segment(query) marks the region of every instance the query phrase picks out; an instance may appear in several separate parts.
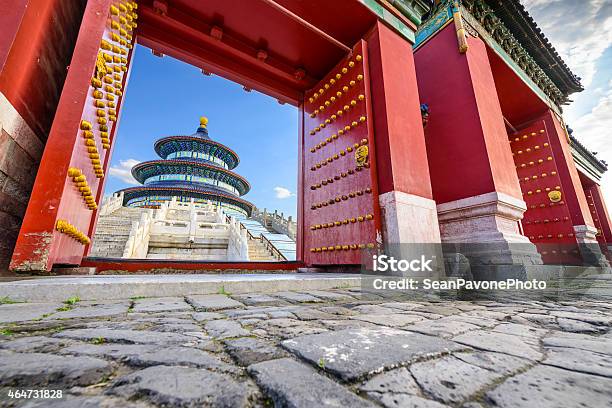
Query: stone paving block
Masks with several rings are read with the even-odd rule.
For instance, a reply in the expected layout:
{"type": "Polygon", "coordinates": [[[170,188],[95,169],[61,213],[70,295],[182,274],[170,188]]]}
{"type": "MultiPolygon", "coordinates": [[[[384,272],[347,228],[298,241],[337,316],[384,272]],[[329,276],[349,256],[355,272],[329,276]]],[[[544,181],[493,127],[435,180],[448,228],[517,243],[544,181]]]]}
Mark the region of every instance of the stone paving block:
{"type": "Polygon", "coordinates": [[[468,399],[482,388],[491,383],[502,375],[467,363],[452,356],[446,356],[441,358],[429,361],[411,364],[410,371],[425,393],[432,396],[437,400],[450,404],[457,404],[468,399]]]}
{"type": "Polygon", "coordinates": [[[17,353],[0,349],[0,384],[7,386],[25,386],[29,387],[51,385],[61,386],[86,385],[97,383],[112,372],[112,368],[108,362],[97,358],[85,357],[60,356],[41,353],[17,353]]]}
{"type": "Polygon", "coordinates": [[[375,376],[361,385],[359,388],[360,392],[373,393],[409,394],[420,395],[420,388],[407,368],[401,367],[375,376]]]}
{"type": "Polygon", "coordinates": [[[503,321],[512,315],[510,313],[495,311],[495,309],[483,309],[481,310],[476,310],[465,312],[461,314],[463,316],[481,318],[503,321]]]}
{"type": "Polygon", "coordinates": [[[246,305],[251,306],[266,306],[264,305],[272,306],[287,305],[287,302],[275,297],[273,297],[267,294],[257,293],[250,293],[248,294],[242,294],[232,295],[233,298],[246,305]]]}
{"type": "Polygon", "coordinates": [[[548,366],[537,366],[525,372],[510,378],[492,390],[486,393],[486,397],[497,407],[506,408],[523,408],[527,407],[550,408],[582,408],[586,407],[593,408],[609,408],[612,400],[612,379],[579,373],[548,366]]]}
{"type": "Polygon", "coordinates": [[[419,322],[426,319],[422,317],[404,314],[399,314],[365,314],[353,316],[349,317],[352,319],[364,321],[380,325],[388,326],[393,327],[400,327],[410,325],[414,323],[419,322]]]}
{"type": "Polygon", "coordinates": [[[587,323],[597,325],[603,325],[608,326],[612,325],[612,316],[607,316],[602,313],[587,313],[583,311],[581,312],[575,312],[557,311],[553,310],[550,314],[559,318],[563,318],[576,320],[587,323]]]}
{"type": "MultiPolygon", "coordinates": [[[[325,312],[316,309],[311,307],[301,307],[288,313],[290,313],[296,317],[301,320],[311,320],[332,319],[338,319],[338,316],[325,312]]],[[[282,317],[288,317],[287,315],[282,317]]]]}
{"type": "Polygon", "coordinates": [[[130,303],[128,302],[111,302],[107,303],[93,302],[77,302],[71,310],[57,312],[46,318],[49,319],[66,319],[81,318],[85,319],[90,318],[98,318],[120,316],[127,314],[130,303]]]}
{"type": "Polygon", "coordinates": [[[518,336],[525,337],[537,340],[544,336],[549,330],[537,328],[532,326],[523,325],[514,323],[503,323],[494,327],[491,331],[502,333],[518,336]]]}
{"type": "Polygon", "coordinates": [[[0,323],[6,323],[19,322],[43,318],[46,315],[56,312],[58,308],[65,306],[58,303],[16,303],[14,304],[4,304],[0,305],[0,323]]]}
{"type": "Polygon", "coordinates": [[[318,308],[318,310],[334,315],[341,316],[347,316],[354,315],[357,313],[347,307],[334,305],[335,306],[323,306],[318,308]]]}
{"type": "Polygon", "coordinates": [[[225,295],[217,294],[210,295],[192,295],[187,297],[187,302],[193,306],[198,311],[208,312],[235,308],[243,308],[244,304],[225,295]]]}
{"type": "Polygon", "coordinates": [[[120,360],[126,364],[136,367],[145,367],[159,365],[186,366],[230,373],[236,373],[238,369],[220,360],[213,355],[203,350],[187,347],[147,345],[105,344],[100,345],[86,344],[80,344],[65,348],[63,352],[69,354],[84,355],[104,357],[120,360]]]}
{"type": "Polygon", "coordinates": [[[101,329],[72,329],[63,331],[56,334],[52,337],[61,338],[70,338],[78,340],[87,341],[98,340],[108,342],[131,344],[160,344],[171,345],[194,344],[197,342],[195,337],[182,334],[139,330],[116,330],[100,328],[101,329]]]}
{"type": "Polygon", "coordinates": [[[153,366],[118,378],[106,392],[107,394],[121,396],[130,400],[140,399],[161,406],[193,407],[200,406],[207,406],[223,408],[247,407],[255,392],[254,387],[246,383],[239,383],[227,375],[217,373],[206,370],[188,367],[153,366]]]}
{"type": "Polygon", "coordinates": [[[449,338],[462,333],[479,329],[479,326],[457,320],[453,317],[444,317],[440,319],[418,322],[405,328],[408,330],[426,334],[440,336],[445,338],[449,338]]]}
{"type": "Polygon", "coordinates": [[[153,325],[148,329],[162,332],[187,333],[193,333],[202,332],[202,328],[198,325],[194,323],[190,323],[180,324],[173,323],[169,324],[153,325]]]}
{"type": "Polygon", "coordinates": [[[562,318],[560,317],[556,319],[560,329],[564,331],[578,333],[602,333],[608,330],[606,326],[600,326],[589,323],[582,321],[572,319],[562,318]]]}
{"type": "Polygon", "coordinates": [[[174,297],[169,297],[165,298],[150,298],[138,299],[134,301],[133,312],[138,313],[169,312],[184,311],[193,311],[192,307],[182,298],[174,297]]]}
{"type": "Polygon", "coordinates": [[[275,319],[278,318],[296,318],[296,317],[292,312],[284,310],[275,310],[267,312],[268,317],[275,319]]]}
{"type": "Polygon", "coordinates": [[[523,337],[494,332],[489,332],[482,330],[477,330],[454,337],[453,341],[469,346],[480,349],[485,350],[504,353],[533,360],[539,360],[542,356],[537,347],[525,341],[523,337]]]}
{"type": "Polygon", "coordinates": [[[417,310],[412,310],[414,311],[409,311],[401,312],[404,314],[423,317],[425,321],[426,320],[435,320],[440,319],[445,317],[446,316],[436,314],[420,312],[417,310]]]}
{"type": "Polygon", "coordinates": [[[454,303],[453,301],[453,306],[462,311],[464,311],[481,310],[486,308],[485,306],[477,304],[467,301],[455,301],[454,303]]]}
{"type": "Polygon", "coordinates": [[[60,339],[42,336],[33,336],[29,337],[23,337],[3,342],[0,342],[0,349],[10,350],[16,352],[55,352],[66,346],[75,343],[71,340],[65,339],[60,339]]]}
{"type": "Polygon", "coordinates": [[[603,376],[612,378],[612,355],[603,354],[572,348],[561,348],[555,347],[547,350],[547,357],[542,363],[573,371],[603,376]]]}
{"type": "Polygon", "coordinates": [[[241,337],[250,335],[249,331],[243,329],[241,325],[235,321],[229,320],[213,320],[206,323],[205,328],[208,334],[217,339],[224,339],[236,337],[241,337]]]}
{"type": "Polygon", "coordinates": [[[197,312],[192,315],[193,319],[199,322],[200,322],[219,319],[226,318],[223,314],[215,312],[197,312]]]}
{"type": "Polygon", "coordinates": [[[167,316],[163,313],[134,313],[132,312],[127,315],[127,320],[132,321],[144,322],[157,324],[176,323],[186,323],[191,322],[192,318],[192,313],[185,313],[178,316],[167,316]]]}
{"type": "Polygon", "coordinates": [[[397,313],[397,310],[395,308],[385,307],[378,305],[373,304],[371,305],[360,305],[352,308],[353,311],[362,314],[371,314],[380,315],[397,313]]]}
{"type": "Polygon", "coordinates": [[[285,318],[275,319],[265,320],[257,324],[257,328],[264,330],[269,334],[283,338],[290,338],[303,335],[320,333],[328,330],[324,328],[318,322],[308,321],[303,321],[285,318]]]}
{"type": "Polygon", "coordinates": [[[254,376],[256,381],[266,394],[270,396],[277,407],[315,408],[324,407],[349,407],[353,408],[374,407],[374,404],[359,397],[344,387],[324,376],[319,374],[312,368],[288,358],[284,358],[255,364],[248,367],[249,373],[254,376]]]}
{"type": "Polygon", "coordinates": [[[459,322],[463,322],[467,323],[484,328],[490,328],[500,324],[500,321],[495,319],[483,317],[479,317],[469,316],[462,314],[457,315],[448,318],[459,322]]]}
{"type": "Polygon", "coordinates": [[[288,355],[284,350],[271,344],[259,339],[244,337],[244,338],[225,340],[224,342],[227,351],[241,366],[245,366],[269,360],[287,357],[288,355]]]}
{"type": "Polygon", "coordinates": [[[555,332],[542,340],[542,344],[546,347],[563,347],[574,348],[603,354],[612,355],[612,338],[602,337],[595,337],[582,334],[555,332]]]}
{"type": "Polygon", "coordinates": [[[295,292],[275,292],[273,295],[277,297],[291,302],[308,303],[314,303],[323,302],[323,300],[311,295],[303,293],[295,292]]]}
{"type": "Polygon", "coordinates": [[[322,320],[318,322],[328,329],[333,330],[355,329],[364,328],[376,328],[380,327],[379,325],[365,321],[348,319],[346,320],[322,320]]]}
{"type": "MultiPolygon", "coordinates": [[[[451,408],[447,405],[445,405],[438,402],[413,395],[407,394],[392,394],[382,394],[376,397],[377,401],[381,403],[386,408],[451,408]]],[[[464,406],[461,408],[469,408],[464,406]]]]}
{"type": "Polygon", "coordinates": [[[405,311],[412,311],[417,310],[423,307],[424,305],[419,303],[411,302],[388,302],[384,303],[381,303],[380,306],[383,307],[397,309],[405,311]]]}
{"type": "Polygon", "coordinates": [[[452,342],[442,339],[415,333],[389,328],[382,328],[376,329],[350,329],[298,337],[282,342],[283,347],[315,365],[323,365],[325,370],[346,381],[353,380],[386,368],[410,363],[420,358],[429,357],[463,349],[464,347],[452,342]]]}
{"type": "Polygon", "coordinates": [[[556,317],[547,314],[533,313],[519,313],[518,316],[522,317],[528,320],[537,324],[550,326],[556,324],[556,317]]]}
{"type": "Polygon", "coordinates": [[[440,315],[447,316],[455,315],[461,313],[461,310],[453,307],[438,305],[425,305],[417,310],[420,312],[423,312],[440,315]]]}
{"type": "Polygon", "coordinates": [[[301,293],[303,293],[314,296],[320,299],[328,301],[351,301],[355,300],[355,298],[344,293],[340,293],[328,291],[318,290],[310,290],[301,293]]]}
{"type": "Polygon", "coordinates": [[[455,357],[469,364],[504,375],[507,375],[523,369],[532,363],[532,361],[502,353],[479,351],[475,351],[471,352],[461,352],[453,354],[455,357]]]}
{"type": "Polygon", "coordinates": [[[60,399],[49,399],[32,401],[25,404],[22,408],[115,408],[119,407],[124,408],[147,408],[151,406],[142,402],[128,402],[127,400],[120,398],[105,396],[76,396],[68,395],[60,399]]]}
{"type": "Polygon", "coordinates": [[[223,311],[223,314],[231,318],[237,318],[241,317],[248,318],[261,315],[266,316],[270,316],[270,313],[285,312],[292,312],[292,311],[300,308],[302,306],[293,305],[288,306],[280,306],[248,307],[245,309],[235,309],[227,310],[223,311]]]}

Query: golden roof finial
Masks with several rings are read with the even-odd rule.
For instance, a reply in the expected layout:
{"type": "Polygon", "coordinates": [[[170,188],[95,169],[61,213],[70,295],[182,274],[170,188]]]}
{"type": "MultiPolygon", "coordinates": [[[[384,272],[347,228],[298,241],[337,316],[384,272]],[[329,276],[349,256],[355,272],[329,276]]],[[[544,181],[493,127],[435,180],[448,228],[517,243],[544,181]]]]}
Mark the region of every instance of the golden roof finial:
{"type": "Polygon", "coordinates": [[[203,116],[200,119],[200,127],[206,128],[208,123],[208,118],[203,116]]]}

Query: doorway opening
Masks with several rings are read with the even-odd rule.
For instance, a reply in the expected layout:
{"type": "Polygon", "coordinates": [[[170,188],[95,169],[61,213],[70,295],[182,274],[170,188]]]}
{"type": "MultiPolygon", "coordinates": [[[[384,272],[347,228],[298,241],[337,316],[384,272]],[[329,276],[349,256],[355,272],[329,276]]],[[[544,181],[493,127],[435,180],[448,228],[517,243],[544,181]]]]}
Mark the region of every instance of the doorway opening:
{"type": "Polygon", "coordinates": [[[88,256],[90,261],[113,258],[124,260],[218,262],[283,262],[296,260],[297,237],[298,111],[295,107],[138,44],[132,57],[130,81],[126,86],[120,124],[117,129],[102,203],[98,211],[95,230],[88,256]]]}
{"type": "MultiPolygon", "coordinates": [[[[368,159],[375,157],[370,102],[367,39],[380,27],[377,16],[367,5],[348,0],[334,2],[311,2],[307,4],[269,2],[169,1],[87,4],[68,73],[29,204],[11,262],[14,271],[48,271],[58,265],[106,267],[87,257],[111,166],[111,153],[115,148],[116,126],[124,105],[123,95],[132,66],[133,51],[137,46],[148,47],[157,55],[170,56],[202,70],[219,76],[251,89],[298,108],[298,177],[296,192],[283,185],[275,186],[279,195],[297,194],[296,263],[282,268],[294,268],[301,263],[315,266],[359,264],[358,250],[375,245],[380,222],[375,167],[368,159]],[[328,104],[337,105],[342,114],[324,111],[328,104]],[[326,160],[325,170],[311,170],[326,160]]],[[[162,268],[191,269],[278,268],[279,262],[266,267],[265,262],[220,264],[197,261],[160,261],[137,257],[133,262],[123,258],[112,258],[106,269],[131,270],[162,268]]],[[[231,200],[220,200],[227,204],[254,200],[248,191],[243,161],[231,183],[231,165],[222,158],[214,170],[227,176],[223,180],[189,170],[173,172],[171,176],[207,177],[226,184],[216,197],[237,190],[231,200]]],[[[211,116],[211,123],[201,122],[214,140],[220,121],[199,107],[174,130],[189,136],[197,133],[199,116],[211,116]]],[[[258,163],[260,170],[272,167],[266,152],[257,145],[246,154],[260,155],[258,163]]],[[[143,170],[139,182],[188,181],[151,179],[162,175],[143,170]]],[[[249,141],[260,141],[262,137],[251,128],[245,131],[249,141]]],[[[160,150],[160,160],[178,161],[160,150]]],[[[161,74],[151,86],[154,90],[164,80],[161,74]]],[[[147,124],[160,122],[162,118],[149,118],[147,124]]],[[[139,160],[157,160],[153,154],[139,160]]],[[[186,152],[176,148],[172,153],[186,152]]]]}

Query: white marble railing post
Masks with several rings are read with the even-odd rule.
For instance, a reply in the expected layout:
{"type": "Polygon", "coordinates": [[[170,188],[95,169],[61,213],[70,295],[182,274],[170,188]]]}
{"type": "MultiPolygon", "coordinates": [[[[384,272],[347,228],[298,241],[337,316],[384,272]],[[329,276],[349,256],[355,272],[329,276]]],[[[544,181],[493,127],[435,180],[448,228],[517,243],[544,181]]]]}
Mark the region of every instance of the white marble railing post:
{"type": "Polygon", "coordinates": [[[114,212],[123,206],[124,192],[115,193],[111,196],[104,199],[100,207],[99,214],[101,216],[105,216],[110,214],[114,212]]]}

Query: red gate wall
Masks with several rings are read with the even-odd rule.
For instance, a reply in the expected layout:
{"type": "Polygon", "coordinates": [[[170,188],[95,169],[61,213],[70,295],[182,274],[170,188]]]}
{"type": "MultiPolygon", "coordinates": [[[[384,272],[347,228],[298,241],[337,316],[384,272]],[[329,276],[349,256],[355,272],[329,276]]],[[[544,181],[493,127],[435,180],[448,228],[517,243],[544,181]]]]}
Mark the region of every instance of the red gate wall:
{"type": "Polygon", "coordinates": [[[70,67],[36,180],[28,208],[11,261],[11,268],[18,270],[49,270],[53,264],[68,264],[79,265],[90,239],[95,210],[103,187],[102,179],[107,166],[112,135],[117,121],[123,90],[126,84],[128,67],[133,42],[132,31],[137,24],[136,3],[132,1],[114,2],[107,0],[92,0],[87,4],[70,67]]]}
{"type": "Polygon", "coordinates": [[[303,236],[304,260],[307,265],[338,264],[361,264],[363,250],[375,248],[380,234],[380,220],[374,158],[375,154],[372,127],[367,50],[366,41],[361,41],[354,48],[352,54],[343,59],[312,91],[306,93],[304,102],[302,155],[303,177],[303,236]]]}
{"type": "Polygon", "coordinates": [[[565,199],[559,172],[552,149],[548,130],[544,120],[539,120],[509,136],[509,139],[524,200],[528,206],[522,222],[524,233],[537,247],[545,263],[577,263],[580,259],[577,249],[572,220],[565,199]]]}

